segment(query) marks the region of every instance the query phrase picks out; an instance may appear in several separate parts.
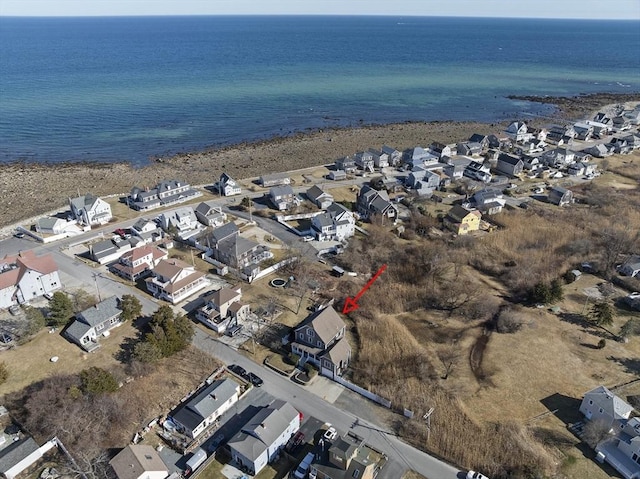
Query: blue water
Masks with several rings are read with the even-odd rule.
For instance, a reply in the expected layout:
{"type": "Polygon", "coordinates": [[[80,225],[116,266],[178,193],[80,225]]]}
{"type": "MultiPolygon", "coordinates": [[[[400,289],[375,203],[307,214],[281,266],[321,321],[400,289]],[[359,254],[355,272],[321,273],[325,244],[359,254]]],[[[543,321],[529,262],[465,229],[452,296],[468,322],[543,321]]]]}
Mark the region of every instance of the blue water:
{"type": "Polygon", "coordinates": [[[640,21],[585,21],[575,20],[360,17],[231,17],[0,18],[0,163],[20,159],[41,162],[78,161],[128,161],[141,166],[149,157],[267,138],[317,128],[415,120],[474,120],[490,122],[549,112],[548,106],[506,99],[506,95],[571,95],[594,92],[640,92],[640,21]]]}

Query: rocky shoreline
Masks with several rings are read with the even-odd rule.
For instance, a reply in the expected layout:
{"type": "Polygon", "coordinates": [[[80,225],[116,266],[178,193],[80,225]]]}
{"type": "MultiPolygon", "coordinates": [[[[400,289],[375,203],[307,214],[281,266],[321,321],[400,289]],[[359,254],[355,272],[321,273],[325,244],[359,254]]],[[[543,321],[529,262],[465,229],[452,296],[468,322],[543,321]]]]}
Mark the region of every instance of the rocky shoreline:
{"type": "MultiPolygon", "coordinates": [[[[89,192],[98,196],[127,193],[133,186],[154,186],[159,180],[176,178],[195,185],[212,184],[224,170],[235,178],[249,178],[268,173],[285,171],[331,163],[336,159],[372,147],[380,147],[385,143],[400,150],[419,145],[426,146],[433,141],[448,143],[464,140],[475,132],[486,133],[498,132],[507,125],[470,122],[435,121],[363,126],[355,128],[327,129],[227,147],[177,155],[167,158],[158,158],[148,166],[136,169],[127,163],[80,163],[46,164],[19,162],[0,165],[0,190],[3,200],[0,206],[0,225],[6,226],[65,205],[70,197],[89,192]]],[[[640,101],[640,94],[617,95],[604,93],[593,95],[563,98],[543,97],[518,97],[522,99],[558,105],[557,120],[584,118],[605,105],[635,101],[640,101]]],[[[530,119],[526,122],[538,126],[549,123],[549,119],[530,119]]]]}

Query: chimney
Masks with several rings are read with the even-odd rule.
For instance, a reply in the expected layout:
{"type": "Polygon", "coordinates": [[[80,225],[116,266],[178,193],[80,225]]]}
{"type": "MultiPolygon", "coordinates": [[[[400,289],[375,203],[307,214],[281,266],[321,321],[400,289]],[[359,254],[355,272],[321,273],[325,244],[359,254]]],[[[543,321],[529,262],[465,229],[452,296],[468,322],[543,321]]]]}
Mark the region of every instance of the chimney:
{"type": "Polygon", "coordinates": [[[261,423],[261,427],[264,429],[266,429],[266,427],[265,423],[261,423]]]}

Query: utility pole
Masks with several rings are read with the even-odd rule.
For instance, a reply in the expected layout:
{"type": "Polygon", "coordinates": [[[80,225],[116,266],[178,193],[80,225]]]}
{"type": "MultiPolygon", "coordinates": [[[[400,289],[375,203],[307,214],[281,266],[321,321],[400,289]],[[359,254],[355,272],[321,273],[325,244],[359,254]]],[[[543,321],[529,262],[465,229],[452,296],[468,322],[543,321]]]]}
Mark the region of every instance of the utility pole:
{"type": "Polygon", "coordinates": [[[432,413],[434,412],[434,408],[433,407],[429,409],[429,410],[424,416],[423,414],[423,418],[426,422],[427,426],[427,442],[429,442],[430,438],[431,425],[431,421],[430,421],[432,413]]]}
{"type": "Polygon", "coordinates": [[[96,292],[98,297],[98,301],[99,303],[102,301],[100,291],[98,286],[97,277],[101,274],[97,273],[93,273],[93,276],[95,284],[96,292]]]}

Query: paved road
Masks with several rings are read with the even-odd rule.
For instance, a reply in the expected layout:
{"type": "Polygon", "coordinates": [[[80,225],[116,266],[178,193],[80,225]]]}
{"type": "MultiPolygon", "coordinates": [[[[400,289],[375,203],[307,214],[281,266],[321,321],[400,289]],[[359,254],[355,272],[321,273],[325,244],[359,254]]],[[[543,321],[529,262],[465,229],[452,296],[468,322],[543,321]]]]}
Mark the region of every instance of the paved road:
{"type": "Polygon", "coordinates": [[[343,434],[349,430],[364,438],[367,443],[380,450],[387,453],[390,459],[386,472],[387,477],[400,478],[406,470],[414,470],[431,479],[453,479],[462,477],[461,471],[426,454],[402,442],[390,432],[386,432],[382,427],[357,417],[353,411],[346,411],[338,408],[293,382],[269,369],[255,363],[231,348],[219,342],[200,329],[196,329],[193,344],[205,352],[218,358],[226,364],[239,364],[248,371],[254,372],[264,379],[263,390],[275,397],[285,399],[306,416],[313,416],[333,424],[343,434]]]}

